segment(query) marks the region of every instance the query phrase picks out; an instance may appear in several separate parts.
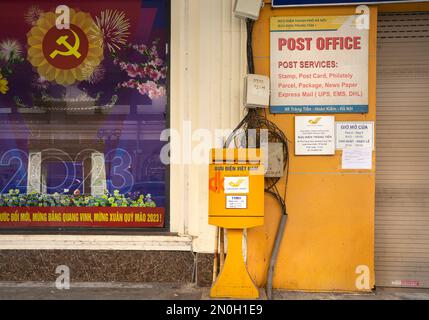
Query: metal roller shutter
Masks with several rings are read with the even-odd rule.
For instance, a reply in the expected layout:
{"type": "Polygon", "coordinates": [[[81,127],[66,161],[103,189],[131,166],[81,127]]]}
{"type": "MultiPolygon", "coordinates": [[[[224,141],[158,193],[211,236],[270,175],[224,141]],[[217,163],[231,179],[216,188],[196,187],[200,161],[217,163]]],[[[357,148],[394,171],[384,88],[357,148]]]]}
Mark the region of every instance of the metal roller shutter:
{"type": "Polygon", "coordinates": [[[376,260],[376,286],[429,287],[429,13],[393,13],[379,15],[378,49],[377,129],[376,219],[376,246],[375,250],[376,260]]]}

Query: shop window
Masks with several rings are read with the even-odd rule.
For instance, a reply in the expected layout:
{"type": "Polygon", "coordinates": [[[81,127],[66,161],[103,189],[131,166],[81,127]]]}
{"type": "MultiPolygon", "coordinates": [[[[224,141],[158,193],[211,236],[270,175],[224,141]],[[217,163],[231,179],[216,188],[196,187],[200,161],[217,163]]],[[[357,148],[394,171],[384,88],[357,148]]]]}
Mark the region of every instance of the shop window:
{"type": "Polygon", "coordinates": [[[161,132],[169,127],[168,84],[169,63],[168,52],[170,17],[169,0],[125,0],[121,1],[103,0],[67,1],[67,5],[55,0],[21,1],[2,1],[0,18],[0,230],[133,230],[168,230],[168,168],[160,161],[160,152],[166,142],[160,141],[161,132]]]}

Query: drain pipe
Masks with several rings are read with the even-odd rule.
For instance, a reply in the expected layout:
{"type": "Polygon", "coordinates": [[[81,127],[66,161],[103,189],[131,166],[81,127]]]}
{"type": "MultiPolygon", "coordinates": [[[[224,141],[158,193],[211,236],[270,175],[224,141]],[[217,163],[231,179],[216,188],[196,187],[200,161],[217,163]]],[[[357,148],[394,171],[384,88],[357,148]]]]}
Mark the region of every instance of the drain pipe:
{"type": "Polygon", "coordinates": [[[287,214],[282,214],[280,223],[277,232],[273,249],[271,254],[268,273],[266,288],[268,301],[272,299],[272,286],[273,282],[274,270],[278,255],[281,242],[283,238],[284,233],[287,219],[287,214]]]}

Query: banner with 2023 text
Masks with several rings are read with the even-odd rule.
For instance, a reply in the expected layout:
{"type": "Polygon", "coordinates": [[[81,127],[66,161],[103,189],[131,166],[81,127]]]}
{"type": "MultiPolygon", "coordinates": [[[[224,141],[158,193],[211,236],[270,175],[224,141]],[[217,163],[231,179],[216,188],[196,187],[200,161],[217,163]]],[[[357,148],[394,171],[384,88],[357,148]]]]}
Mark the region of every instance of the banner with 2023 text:
{"type": "Polygon", "coordinates": [[[369,31],[365,24],[360,24],[357,16],[310,16],[306,17],[272,17],[271,22],[271,113],[368,113],[368,74],[369,52],[369,31]]]}

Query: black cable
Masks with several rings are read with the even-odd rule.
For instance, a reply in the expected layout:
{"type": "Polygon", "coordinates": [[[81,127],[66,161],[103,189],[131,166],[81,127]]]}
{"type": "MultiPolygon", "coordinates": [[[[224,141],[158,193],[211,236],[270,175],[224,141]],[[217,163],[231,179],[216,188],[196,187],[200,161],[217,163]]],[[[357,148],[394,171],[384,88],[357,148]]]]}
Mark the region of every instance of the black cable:
{"type": "Polygon", "coordinates": [[[250,74],[254,74],[255,72],[254,59],[253,52],[253,48],[252,44],[253,40],[253,33],[254,21],[250,19],[246,19],[247,35],[247,52],[248,72],[250,74]]]}
{"type": "MultiPolygon", "coordinates": [[[[247,114],[239,124],[233,131],[226,141],[224,145],[225,148],[231,147],[231,143],[234,142],[232,147],[253,148],[260,148],[260,138],[263,130],[267,130],[269,143],[280,143],[283,148],[283,172],[287,173],[289,160],[289,146],[288,148],[289,141],[283,132],[272,122],[262,115],[255,109],[249,109],[247,114]],[[246,140],[250,135],[250,130],[256,130],[256,140],[254,144],[250,143],[246,140]]],[[[270,190],[275,186],[280,179],[279,177],[275,178],[267,178],[265,180],[265,189],[270,190]]]]}

